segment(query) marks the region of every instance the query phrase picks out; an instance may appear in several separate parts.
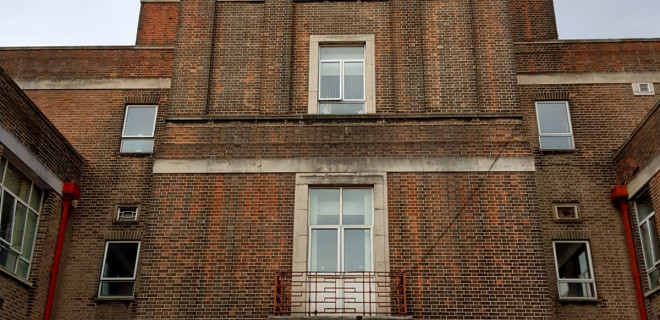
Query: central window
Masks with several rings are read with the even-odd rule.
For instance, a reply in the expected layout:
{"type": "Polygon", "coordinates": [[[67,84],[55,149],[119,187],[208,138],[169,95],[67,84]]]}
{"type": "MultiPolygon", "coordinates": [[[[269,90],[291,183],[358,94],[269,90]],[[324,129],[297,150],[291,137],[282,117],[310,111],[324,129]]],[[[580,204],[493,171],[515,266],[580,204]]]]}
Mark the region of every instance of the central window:
{"type": "Polygon", "coordinates": [[[371,188],[311,188],[309,196],[309,232],[310,236],[309,253],[309,270],[317,272],[354,272],[373,271],[372,241],[373,229],[373,197],[371,188]]]}
{"type": "Polygon", "coordinates": [[[365,114],[365,61],[364,46],[321,46],[320,51],[319,94],[319,114],[365,114]]]}

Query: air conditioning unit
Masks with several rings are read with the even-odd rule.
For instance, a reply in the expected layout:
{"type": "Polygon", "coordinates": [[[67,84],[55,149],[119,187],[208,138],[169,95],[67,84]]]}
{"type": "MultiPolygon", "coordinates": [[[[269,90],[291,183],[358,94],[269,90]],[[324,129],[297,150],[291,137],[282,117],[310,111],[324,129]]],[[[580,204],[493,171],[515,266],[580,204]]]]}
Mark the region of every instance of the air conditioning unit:
{"type": "Polygon", "coordinates": [[[632,83],[632,86],[634,95],[654,95],[654,87],[653,83],[632,83]]]}
{"type": "Polygon", "coordinates": [[[138,207],[118,207],[117,221],[137,221],[138,207]]]}

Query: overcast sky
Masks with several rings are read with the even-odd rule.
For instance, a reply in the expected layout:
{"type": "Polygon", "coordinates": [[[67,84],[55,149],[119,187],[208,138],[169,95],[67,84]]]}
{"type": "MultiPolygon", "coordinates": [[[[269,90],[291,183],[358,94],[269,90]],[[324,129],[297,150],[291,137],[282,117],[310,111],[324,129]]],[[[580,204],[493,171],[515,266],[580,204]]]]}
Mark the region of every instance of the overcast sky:
{"type": "MultiPolygon", "coordinates": [[[[140,0],[0,0],[0,46],[50,46],[73,45],[134,45],[140,4],[140,0]]],[[[640,38],[660,38],[660,0],[555,0],[559,35],[561,39],[640,38]]]]}

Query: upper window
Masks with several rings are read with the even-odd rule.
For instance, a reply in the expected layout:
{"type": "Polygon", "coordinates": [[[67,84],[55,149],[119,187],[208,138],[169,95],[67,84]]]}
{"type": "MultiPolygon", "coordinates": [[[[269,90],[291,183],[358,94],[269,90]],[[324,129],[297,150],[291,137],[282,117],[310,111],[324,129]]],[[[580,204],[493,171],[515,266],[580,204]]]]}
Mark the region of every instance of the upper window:
{"type": "Polygon", "coordinates": [[[597,297],[592,262],[589,245],[588,241],[554,241],[553,243],[556,266],[559,295],[559,299],[594,299],[597,297]]]}
{"type": "Polygon", "coordinates": [[[132,153],[152,153],[153,151],[155,125],[157,112],[157,106],[128,105],[126,108],[123,131],[122,133],[121,152],[132,153]]]}
{"type": "Polygon", "coordinates": [[[540,141],[540,148],[548,150],[567,150],[574,149],[574,145],[570,114],[568,102],[564,101],[545,101],[536,103],[536,107],[538,124],[540,141]]]}
{"type": "Polygon", "coordinates": [[[309,113],[318,114],[362,114],[375,112],[374,67],[373,35],[355,36],[310,36],[310,73],[309,96],[309,113]]]}
{"type": "Polygon", "coordinates": [[[134,292],[137,265],[139,252],[140,242],[136,241],[108,241],[106,245],[100,281],[99,294],[99,298],[133,298],[134,292]]]}
{"type": "Polygon", "coordinates": [[[655,217],[655,213],[652,204],[649,190],[648,189],[635,199],[635,206],[644,259],[647,272],[650,290],[652,290],[660,286],[660,242],[658,236],[658,232],[655,217]]]}
{"type": "Polygon", "coordinates": [[[0,250],[0,267],[22,278],[27,279],[35,241],[38,219],[43,199],[44,192],[13,166],[7,162],[5,158],[0,158],[0,165],[0,250]]]}

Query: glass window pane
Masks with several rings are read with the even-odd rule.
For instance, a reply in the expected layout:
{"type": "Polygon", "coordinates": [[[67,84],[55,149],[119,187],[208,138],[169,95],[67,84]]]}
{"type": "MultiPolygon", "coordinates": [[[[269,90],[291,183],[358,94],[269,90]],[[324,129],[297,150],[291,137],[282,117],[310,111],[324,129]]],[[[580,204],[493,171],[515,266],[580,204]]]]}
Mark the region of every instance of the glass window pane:
{"type": "Polygon", "coordinates": [[[126,116],[123,136],[144,137],[153,137],[154,131],[154,124],[156,112],[156,106],[146,106],[144,107],[127,107],[127,111],[126,116]]]}
{"type": "Polygon", "coordinates": [[[338,271],[337,267],[338,241],[337,229],[314,229],[311,233],[311,262],[310,271],[327,272],[334,272],[338,271]]]}
{"type": "Polygon", "coordinates": [[[364,103],[319,103],[319,113],[322,114],[365,114],[364,107],[364,103]]]}
{"type": "Polygon", "coordinates": [[[310,189],[310,225],[335,225],[339,224],[339,189],[310,189]]]}
{"type": "Polygon", "coordinates": [[[0,238],[1,238],[8,242],[11,242],[11,235],[13,223],[13,218],[15,198],[8,193],[9,192],[3,191],[2,207],[0,213],[0,238]]]}
{"type": "Polygon", "coordinates": [[[570,129],[566,104],[561,102],[557,103],[550,102],[550,103],[544,102],[546,103],[537,103],[538,113],[538,119],[540,131],[541,134],[546,133],[570,133],[570,129]]]}
{"type": "Polygon", "coordinates": [[[320,60],[351,60],[364,59],[364,46],[354,46],[352,47],[320,47],[320,60]]]}
{"type": "Polygon", "coordinates": [[[322,62],[320,66],[320,73],[319,96],[320,99],[341,99],[340,84],[340,62],[322,62]]]}
{"type": "Polygon", "coordinates": [[[648,274],[649,278],[650,289],[652,290],[660,286],[660,269],[656,269],[654,270],[648,274]]]}
{"type": "Polygon", "coordinates": [[[27,278],[29,268],[29,264],[26,262],[20,259],[18,259],[16,268],[16,272],[20,277],[27,278]]]}
{"type": "Polygon", "coordinates": [[[652,245],[649,237],[648,222],[644,222],[640,227],[640,236],[642,240],[643,254],[647,269],[651,269],[653,266],[652,245]]]}
{"type": "Polygon", "coordinates": [[[36,187],[33,183],[32,189],[32,193],[30,198],[30,202],[29,204],[31,208],[38,212],[39,212],[42,201],[43,192],[40,188],[36,187]]]}
{"type": "Polygon", "coordinates": [[[102,277],[107,278],[131,278],[135,276],[135,268],[137,260],[138,244],[136,243],[108,243],[107,251],[104,263],[104,268],[102,277]]]}
{"type": "Polygon", "coordinates": [[[348,272],[361,271],[371,271],[371,241],[370,230],[366,229],[345,229],[344,242],[344,271],[348,272]]]}
{"type": "Polygon", "coordinates": [[[4,184],[3,183],[4,172],[6,165],[6,160],[4,157],[0,157],[0,185],[4,184]]]}
{"type": "Polygon", "coordinates": [[[346,62],[344,65],[344,99],[364,99],[364,62],[346,62]]]}
{"type": "Polygon", "coordinates": [[[573,283],[559,282],[559,296],[562,298],[568,298],[575,297],[579,298],[590,297],[595,297],[594,292],[595,292],[593,283],[573,283]]]}
{"type": "Polygon", "coordinates": [[[8,165],[6,174],[4,182],[4,186],[24,201],[28,201],[29,194],[31,185],[31,181],[24,175],[14,167],[12,165],[8,165]]]}
{"type": "Polygon", "coordinates": [[[12,252],[8,251],[7,249],[0,247],[0,265],[13,272],[15,270],[17,259],[17,255],[12,252]]]}
{"type": "Polygon", "coordinates": [[[653,264],[654,266],[659,260],[660,262],[660,241],[658,238],[658,232],[655,220],[655,215],[648,220],[650,230],[652,249],[654,259],[653,264]]]}
{"type": "Polygon", "coordinates": [[[568,136],[565,137],[561,136],[540,136],[540,145],[541,149],[573,149],[572,137],[568,136]]]}
{"type": "Polygon", "coordinates": [[[648,189],[635,200],[635,206],[637,214],[638,220],[640,222],[650,215],[650,214],[654,212],[649,191],[648,189]]]}
{"type": "Polygon", "coordinates": [[[111,297],[115,296],[124,297],[132,297],[134,292],[134,281],[123,282],[119,282],[101,281],[100,297],[111,297]]]}
{"type": "Polygon", "coordinates": [[[33,211],[28,211],[28,214],[25,228],[23,244],[22,251],[22,256],[29,261],[31,258],[32,252],[32,248],[34,244],[36,233],[37,223],[38,217],[33,211]]]}
{"type": "Polygon", "coordinates": [[[370,225],[372,217],[372,208],[371,189],[342,189],[342,200],[343,224],[348,225],[370,225]]]}
{"type": "Polygon", "coordinates": [[[23,240],[23,232],[25,225],[27,212],[28,208],[19,202],[16,206],[16,209],[14,217],[14,222],[12,236],[12,247],[20,252],[23,240]]]}
{"type": "Polygon", "coordinates": [[[126,138],[122,140],[121,148],[120,152],[130,152],[149,153],[153,153],[153,139],[128,139],[126,138]]]}
{"type": "Polygon", "coordinates": [[[586,243],[555,243],[556,253],[556,260],[560,279],[591,279],[591,273],[588,262],[588,255],[586,243]]]}

